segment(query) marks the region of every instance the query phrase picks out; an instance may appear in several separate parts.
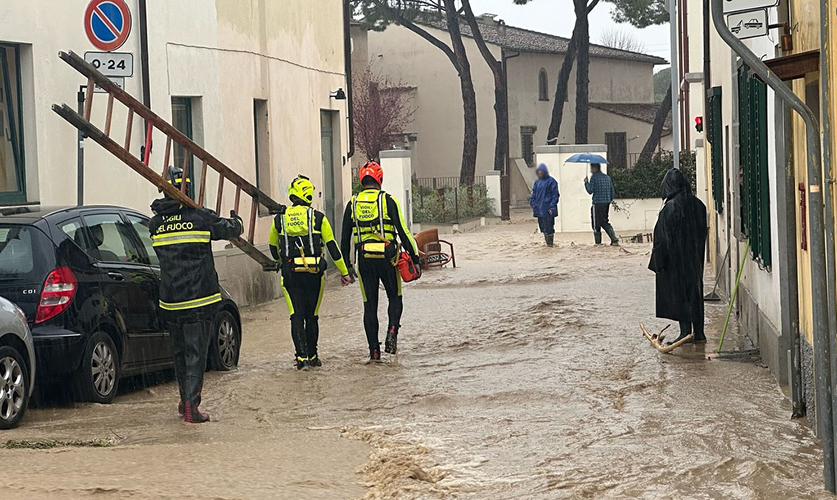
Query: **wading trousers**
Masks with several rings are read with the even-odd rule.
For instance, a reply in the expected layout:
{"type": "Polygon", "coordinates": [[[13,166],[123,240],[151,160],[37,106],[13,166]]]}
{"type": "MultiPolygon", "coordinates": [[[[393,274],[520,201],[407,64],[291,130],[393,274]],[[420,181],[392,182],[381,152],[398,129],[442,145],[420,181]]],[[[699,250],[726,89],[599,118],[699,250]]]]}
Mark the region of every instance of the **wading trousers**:
{"type": "Polygon", "coordinates": [[[282,287],[290,314],[292,336],[298,361],[313,359],[317,356],[317,347],[319,334],[318,319],[318,314],[323,295],[325,278],[323,273],[298,273],[290,272],[282,277],[282,287]]]}
{"type": "Polygon", "coordinates": [[[364,326],[370,351],[379,348],[380,344],[378,334],[379,327],[378,314],[379,292],[379,284],[382,283],[385,289],[388,300],[388,325],[398,330],[403,310],[403,303],[401,293],[401,276],[397,269],[386,259],[379,259],[365,258],[361,256],[358,261],[358,272],[364,303],[364,326]]]}
{"type": "Polygon", "coordinates": [[[216,304],[202,307],[177,311],[165,311],[166,322],[172,339],[175,375],[178,383],[181,401],[191,404],[192,408],[196,408],[200,405],[202,387],[207,364],[208,351],[212,336],[212,326],[217,309],[216,304]]]}

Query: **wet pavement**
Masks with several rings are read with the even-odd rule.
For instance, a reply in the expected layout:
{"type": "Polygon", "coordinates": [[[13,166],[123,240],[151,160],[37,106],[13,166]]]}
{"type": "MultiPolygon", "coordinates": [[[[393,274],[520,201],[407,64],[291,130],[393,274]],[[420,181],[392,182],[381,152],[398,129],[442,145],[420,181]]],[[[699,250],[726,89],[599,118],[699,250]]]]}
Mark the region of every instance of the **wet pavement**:
{"type": "MultiPolygon", "coordinates": [[[[653,318],[653,274],[646,269],[650,244],[626,244],[621,248],[593,247],[587,234],[561,237],[556,249],[544,247],[532,221],[516,221],[453,237],[459,268],[427,272],[419,282],[405,285],[405,311],[398,358],[367,366],[358,285],[343,290],[332,280],[321,311],[321,369],[298,373],[293,367],[286,307],[283,300],[244,312],[244,346],[238,372],[208,374],[204,406],[218,421],[200,427],[180,423],[176,411],[176,387],[170,382],[121,395],[114,404],[31,410],[21,428],[0,434],[0,444],[8,440],[59,440],[112,447],[60,446],[47,450],[1,450],[0,454],[15,473],[6,476],[3,498],[176,498],[469,499],[831,499],[822,490],[822,457],[812,431],[801,421],[790,420],[791,409],[767,370],[754,362],[705,360],[704,347],[683,347],[671,355],[659,355],[639,333],[640,320],[656,331],[668,323],[653,318]]],[[[708,351],[716,344],[725,311],[724,305],[708,305],[708,351]]]]}

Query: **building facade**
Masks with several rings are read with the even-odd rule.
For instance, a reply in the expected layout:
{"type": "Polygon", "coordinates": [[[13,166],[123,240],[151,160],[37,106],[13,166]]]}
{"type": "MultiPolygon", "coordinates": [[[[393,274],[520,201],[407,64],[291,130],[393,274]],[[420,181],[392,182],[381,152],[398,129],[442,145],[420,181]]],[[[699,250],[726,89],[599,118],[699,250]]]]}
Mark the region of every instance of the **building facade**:
{"type": "MultiPolygon", "coordinates": [[[[410,146],[414,148],[414,175],[418,177],[457,177],[460,171],[464,125],[460,85],[456,70],[441,51],[404,27],[393,25],[381,32],[368,31],[368,40],[359,44],[365,49],[352,58],[355,66],[371,64],[372,68],[416,89],[414,102],[417,112],[409,134],[413,140],[410,146]]],[[[534,147],[547,144],[547,137],[558,76],[569,39],[508,26],[487,14],[480,18],[481,31],[491,52],[498,61],[505,61],[508,79],[510,172],[512,204],[526,202],[533,173],[521,169],[534,170],[534,147]]],[[[657,57],[593,45],[591,49],[590,78],[590,103],[625,103],[653,106],[653,66],[667,62],[657,57]]],[[[468,26],[462,24],[463,38],[469,58],[477,100],[478,132],[477,176],[493,169],[495,133],[493,74],[482,58],[468,26]]],[[[642,120],[626,119],[627,123],[617,126],[623,117],[597,108],[590,113],[589,141],[604,143],[609,137],[616,157],[638,153],[650,133],[651,124],[642,120]]],[[[557,143],[568,144],[574,142],[576,78],[574,69],[569,79],[568,100],[565,104],[563,121],[557,143]]],[[[425,24],[424,28],[440,40],[450,40],[443,24],[425,24]]]]}
{"type": "MultiPolygon", "coordinates": [[[[134,73],[125,80],[125,90],[140,100],[149,100],[153,110],[252,183],[278,201],[286,200],[286,185],[300,172],[310,177],[320,191],[314,204],[332,216],[350,191],[349,141],[347,100],[334,100],[335,90],[347,87],[344,0],[282,0],[190,0],[174,2],[126,1],[134,20],[131,34],[118,52],[132,53],[134,73]],[[147,32],[147,53],[143,55],[141,37],[147,32]],[[147,68],[149,87],[143,90],[142,75],[147,68]],[[143,9],[147,23],[141,23],[143,9]]],[[[84,16],[88,1],[60,2],[3,2],[0,9],[0,118],[4,132],[0,145],[0,204],[76,205],[77,201],[77,131],[50,110],[52,103],[75,105],[83,77],[57,58],[58,51],[74,51],[80,55],[96,50],[85,34],[84,16]]],[[[149,204],[158,194],[155,188],[91,141],[84,142],[83,200],[85,204],[118,204],[150,213],[149,204]]],[[[260,272],[235,250],[219,251],[219,272],[228,289],[244,304],[274,297],[276,287],[274,277],[260,272]]],[[[257,223],[255,243],[266,246],[272,217],[262,214],[257,223]]],[[[162,135],[153,139],[150,164],[162,168],[165,141],[162,135]]],[[[132,153],[138,157],[145,140],[142,126],[135,124],[132,133],[132,153]]],[[[106,99],[94,99],[92,122],[103,124],[106,99]]],[[[115,108],[113,124],[126,124],[127,110],[115,108]]],[[[172,164],[184,154],[175,150],[172,164]]],[[[192,165],[195,180],[201,165],[192,165]]],[[[117,142],[123,132],[114,132],[117,142]]],[[[208,182],[207,193],[215,193],[208,182]]]]}

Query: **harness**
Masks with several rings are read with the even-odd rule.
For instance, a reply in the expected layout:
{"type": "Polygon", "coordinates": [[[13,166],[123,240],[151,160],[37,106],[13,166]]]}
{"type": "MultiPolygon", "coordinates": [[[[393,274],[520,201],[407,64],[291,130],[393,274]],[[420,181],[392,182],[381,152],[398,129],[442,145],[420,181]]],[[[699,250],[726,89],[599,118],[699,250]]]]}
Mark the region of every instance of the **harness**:
{"type": "Polygon", "coordinates": [[[281,228],[284,238],[284,250],[287,258],[291,259],[292,269],[295,272],[319,273],[321,261],[321,247],[319,252],[315,249],[314,234],[314,208],[308,207],[307,212],[308,244],[308,249],[310,253],[306,255],[305,243],[301,236],[294,236],[296,248],[300,255],[291,257],[291,237],[288,233],[285,216],[281,214],[281,228]]]}
{"type": "Polygon", "coordinates": [[[372,231],[370,235],[379,241],[363,241],[363,234],[358,217],[358,200],[356,195],[353,199],[353,216],[357,238],[355,249],[357,253],[365,258],[380,259],[389,259],[394,266],[397,262],[399,245],[393,241],[386,239],[385,234],[386,234],[384,217],[384,191],[379,191],[375,200],[378,210],[378,232],[372,231]]]}

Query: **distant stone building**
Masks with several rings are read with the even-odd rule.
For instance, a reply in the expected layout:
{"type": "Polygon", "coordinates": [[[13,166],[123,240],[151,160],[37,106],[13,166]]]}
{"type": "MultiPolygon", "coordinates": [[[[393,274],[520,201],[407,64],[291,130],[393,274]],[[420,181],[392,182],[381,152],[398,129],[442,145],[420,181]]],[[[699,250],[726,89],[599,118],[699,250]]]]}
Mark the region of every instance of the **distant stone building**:
{"type": "MultiPolygon", "coordinates": [[[[459,80],[455,70],[442,52],[404,27],[394,25],[381,32],[365,32],[359,25],[353,28],[353,38],[357,41],[352,63],[359,67],[370,63],[393,79],[416,88],[414,105],[418,108],[413,125],[398,146],[406,144],[414,150],[414,176],[419,177],[459,176],[464,125],[459,80]]],[[[497,60],[505,60],[508,68],[509,115],[512,203],[525,203],[533,175],[534,147],[546,143],[558,75],[569,42],[566,38],[508,26],[488,14],[480,18],[482,34],[497,60]]],[[[665,60],[655,56],[591,45],[590,96],[591,107],[589,141],[612,145],[611,155],[624,157],[640,151],[652,129],[647,114],[654,112],[653,72],[656,65],[666,64],[665,60]],[[631,109],[608,109],[611,104],[633,105],[631,109]]],[[[493,75],[481,56],[468,26],[463,24],[462,29],[471,65],[478,106],[478,141],[477,176],[492,169],[495,139],[494,94],[493,75]]],[[[558,144],[574,142],[575,114],[575,69],[569,79],[569,100],[566,104],[558,144]]],[[[450,40],[443,23],[422,25],[433,35],[444,41],[450,40]]]]}

